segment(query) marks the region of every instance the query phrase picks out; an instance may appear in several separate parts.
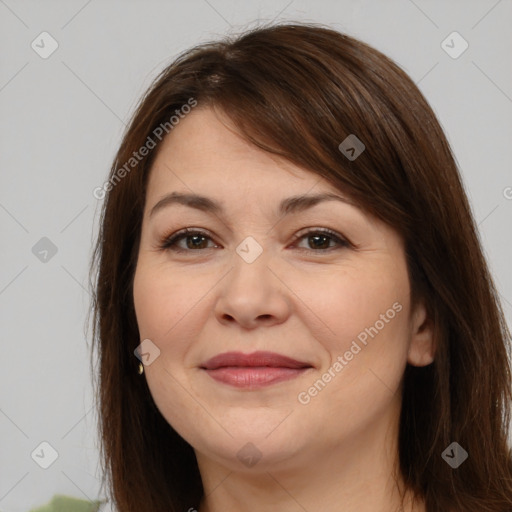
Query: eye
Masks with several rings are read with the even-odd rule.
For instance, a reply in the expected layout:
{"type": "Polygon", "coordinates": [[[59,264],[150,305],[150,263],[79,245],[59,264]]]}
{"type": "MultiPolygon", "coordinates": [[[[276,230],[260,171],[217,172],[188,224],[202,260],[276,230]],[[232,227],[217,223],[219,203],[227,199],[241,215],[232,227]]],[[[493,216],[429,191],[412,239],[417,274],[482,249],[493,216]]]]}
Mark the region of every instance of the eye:
{"type": "Polygon", "coordinates": [[[322,228],[320,229],[315,229],[296,236],[295,240],[300,240],[304,239],[312,241],[312,244],[307,244],[313,247],[313,249],[308,247],[306,250],[317,252],[324,252],[336,248],[336,246],[347,248],[353,245],[337,233],[327,228],[322,228]],[[328,246],[330,242],[335,242],[335,246],[328,246]]]}
{"type": "Polygon", "coordinates": [[[211,239],[209,235],[205,232],[187,228],[176,233],[170,236],[164,237],[160,245],[160,249],[172,250],[178,252],[187,252],[188,249],[197,250],[208,248],[204,246],[204,242],[211,239]],[[185,248],[177,244],[183,240],[185,240],[185,248]]]}
{"type": "MultiPolygon", "coordinates": [[[[171,250],[177,252],[189,252],[193,250],[201,250],[213,248],[208,246],[208,241],[213,241],[207,232],[187,228],[171,235],[163,238],[159,246],[164,250],[171,250]],[[180,243],[185,241],[185,247],[180,243]]],[[[337,248],[347,248],[353,245],[337,233],[327,228],[319,228],[297,235],[294,239],[294,243],[298,240],[311,240],[312,242],[308,248],[301,248],[301,250],[306,250],[312,252],[324,252],[337,248]],[[330,245],[334,241],[334,246],[330,245]]]]}

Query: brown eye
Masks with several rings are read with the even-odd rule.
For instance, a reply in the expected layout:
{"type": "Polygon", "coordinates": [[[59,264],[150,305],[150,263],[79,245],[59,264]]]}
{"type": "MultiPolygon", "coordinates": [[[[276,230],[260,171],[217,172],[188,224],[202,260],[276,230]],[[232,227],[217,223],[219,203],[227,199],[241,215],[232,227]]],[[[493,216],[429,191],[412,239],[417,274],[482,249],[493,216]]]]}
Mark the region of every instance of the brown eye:
{"type": "Polygon", "coordinates": [[[212,239],[207,234],[201,231],[196,231],[187,229],[178,232],[169,237],[166,237],[161,244],[161,249],[167,249],[179,252],[185,252],[193,250],[198,250],[212,248],[207,246],[207,241],[212,239]],[[185,240],[185,247],[178,244],[183,240],[185,240]]]}
{"type": "MultiPolygon", "coordinates": [[[[213,240],[206,232],[187,228],[171,235],[164,237],[160,244],[160,248],[177,252],[189,252],[210,249],[219,246],[208,246],[208,242],[213,240]],[[184,246],[181,241],[185,241],[184,246]]],[[[312,230],[296,237],[295,241],[304,239],[308,240],[308,247],[299,249],[312,252],[323,253],[338,248],[346,248],[351,247],[351,243],[346,240],[337,233],[331,230],[325,228],[312,230]]]]}
{"type": "Polygon", "coordinates": [[[350,243],[335,232],[328,229],[316,229],[308,232],[297,237],[296,240],[306,239],[312,242],[304,249],[316,252],[320,252],[329,250],[335,248],[336,246],[341,247],[351,247],[350,243]],[[330,246],[328,245],[334,241],[335,246],[330,246]]]}

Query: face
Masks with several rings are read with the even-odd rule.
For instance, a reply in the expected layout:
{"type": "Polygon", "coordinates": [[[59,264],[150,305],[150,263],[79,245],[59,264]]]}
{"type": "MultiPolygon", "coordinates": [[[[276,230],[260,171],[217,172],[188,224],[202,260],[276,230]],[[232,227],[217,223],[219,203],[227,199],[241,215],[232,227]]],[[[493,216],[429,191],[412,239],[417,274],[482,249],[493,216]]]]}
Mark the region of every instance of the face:
{"type": "Polygon", "coordinates": [[[144,371],[153,399],[164,418],[196,450],[196,454],[240,471],[250,467],[249,458],[260,459],[252,471],[290,465],[359,441],[399,413],[401,379],[407,362],[420,366],[432,362],[431,340],[423,326],[426,313],[421,305],[413,312],[403,242],[394,230],[343,199],[348,197],[318,176],[246,143],[222,113],[203,108],[192,111],[164,140],[149,177],[139,253],[134,282],[134,300],[141,341],[149,338],[154,355],[144,371]],[[315,196],[328,193],[342,199],[284,203],[289,205],[281,211],[281,204],[293,196],[315,196]],[[172,193],[200,195],[209,199],[192,201],[170,199],[172,193]],[[252,357],[214,357],[230,352],[252,357]]]}

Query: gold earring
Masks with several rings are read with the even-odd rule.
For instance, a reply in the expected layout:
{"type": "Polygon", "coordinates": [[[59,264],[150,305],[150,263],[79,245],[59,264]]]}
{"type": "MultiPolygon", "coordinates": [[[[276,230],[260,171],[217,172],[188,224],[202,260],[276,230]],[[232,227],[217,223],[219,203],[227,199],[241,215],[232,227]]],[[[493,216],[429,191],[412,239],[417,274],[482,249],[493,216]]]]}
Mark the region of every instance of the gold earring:
{"type": "Polygon", "coordinates": [[[144,368],[142,363],[140,362],[139,361],[138,374],[140,375],[144,372],[144,368]]]}

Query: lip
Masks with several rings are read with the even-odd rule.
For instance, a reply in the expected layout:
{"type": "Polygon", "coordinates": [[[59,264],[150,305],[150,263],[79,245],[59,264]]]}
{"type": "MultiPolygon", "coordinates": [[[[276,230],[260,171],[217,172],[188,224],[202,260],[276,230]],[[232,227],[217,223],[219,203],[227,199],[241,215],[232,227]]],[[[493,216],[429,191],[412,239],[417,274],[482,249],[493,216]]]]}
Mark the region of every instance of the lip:
{"type": "Polygon", "coordinates": [[[211,358],[200,366],[210,377],[217,381],[236,387],[253,389],[273,384],[297,377],[314,366],[306,362],[299,361],[283,355],[271,352],[258,351],[250,354],[246,354],[239,352],[227,352],[211,358]]]}
{"type": "Polygon", "coordinates": [[[245,354],[241,352],[226,352],[213,357],[201,365],[201,368],[213,370],[223,367],[261,367],[282,368],[299,369],[313,366],[306,362],[296,360],[286,356],[277,353],[264,351],[258,351],[250,354],[245,354]]]}

